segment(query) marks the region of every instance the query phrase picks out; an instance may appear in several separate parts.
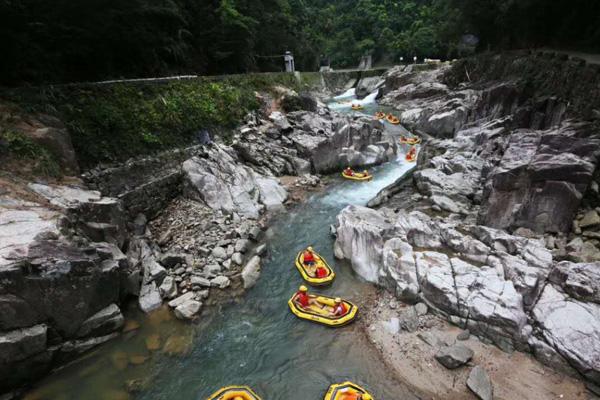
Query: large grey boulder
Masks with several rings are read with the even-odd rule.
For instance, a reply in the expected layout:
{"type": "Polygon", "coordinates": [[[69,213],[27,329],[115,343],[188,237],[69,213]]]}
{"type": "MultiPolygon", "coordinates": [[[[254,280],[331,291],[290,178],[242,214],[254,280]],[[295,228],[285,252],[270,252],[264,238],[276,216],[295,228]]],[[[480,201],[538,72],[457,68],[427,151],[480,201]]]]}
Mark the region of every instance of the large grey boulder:
{"type": "Polygon", "coordinates": [[[146,313],[149,313],[161,307],[162,303],[162,298],[159,289],[154,281],[152,281],[143,284],[139,295],[138,302],[140,309],[146,313]]]}
{"type": "Polygon", "coordinates": [[[493,400],[493,386],[491,380],[488,375],[484,368],[480,366],[475,366],[470,372],[467,381],[467,386],[479,399],[484,400],[493,400]]]}
{"type": "Polygon", "coordinates": [[[279,206],[285,201],[286,195],[285,191],[274,178],[265,177],[255,172],[250,168],[240,163],[232,149],[219,145],[215,145],[209,151],[205,158],[197,156],[184,162],[182,167],[184,174],[184,194],[188,197],[202,201],[215,210],[220,210],[229,214],[234,213],[257,220],[265,205],[271,208],[279,206]]]}
{"type": "Polygon", "coordinates": [[[194,292],[190,291],[172,300],[168,303],[169,307],[174,308],[175,308],[189,301],[194,299],[195,295],[194,292]]]}
{"type": "Polygon", "coordinates": [[[445,367],[449,369],[455,369],[460,367],[464,365],[472,359],[474,352],[469,348],[460,344],[456,344],[451,346],[442,346],[435,355],[436,360],[442,364],[445,367]]]}
{"type": "Polygon", "coordinates": [[[295,116],[295,125],[301,129],[296,130],[290,137],[300,156],[311,161],[315,171],[319,173],[338,171],[348,166],[359,167],[379,164],[394,159],[397,148],[396,141],[384,134],[381,123],[365,118],[361,118],[357,120],[343,119],[327,120],[317,115],[311,114],[300,114],[295,116]]]}
{"type": "Polygon", "coordinates": [[[229,213],[235,212],[250,218],[258,218],[260,211],[258,200],[259,194],[253,176],[253,172],[248,168],[238,163],[234,156],[229,153],[226,148],[216,145],[209,153],[208,158],[195,157],[184,162],[182,167],[185,181],[184,194],[188,197],[202,201],[215,210],[219,210],[229,213]]]}
{"type": "Polygon", "coordinates": [[[571,299],[552,285],[547,284],[539,300],[533,310],[533,316],[540,327],[544,339],[577,370],[588,379],[596,383],[600,383],[600,305],[593,303],[585,303],[577,300],[571,299]]]}
{"type": "Polygon", "coordinates": [[[124,325],[124,318],[119,308],[116,304],[112,304],[95,314],[83,322],[77,334],[79,338],[94,336],[103,336],[116,331],[124,325]]]}
{"type": "Polygon", "coordinates": [[[192,320],[196,318],[202,307],[202,303],[198,301],[194,300],[188,300],[177,306],[174,310],[175,315],[178,319],[187,320],[192,320]]]}
{"type": "Polygon", "coordinates": [[[167,299],[171,299],[177,296],[178,292],[177,285],[173,277],[169,276],[167,276],[163,281],[159,287],[159,291],[161,295],[161,297],[167,299]]]}
{"type": "Polygon", "coordinates": [[[383,271],[387,278],[382,284],[388,287],[394,291],[399,299],[408,302],[415,302],[418,300],[419,286],[415,261],[412,247],[404,241],[398,238],[394,238],[389,240],[384,244],[382,257],[383,261],[383,271]]]}
{"type": "Polygon", "coordinates": [[[383,236],[386,230],[391,229],[393,225],[381,213],[368,208],[352,205],[345,208],[337,217],[337,235],[334,247],[334,253],[337,258],[350,260],[352,267],[357,274],[366,280],[373,283],[380,283],[380,278],[385,275],[381,261],[385,242],[383,236]]]}
{"type": "Polygon", "coordinates": [[[432,305],[442,312],[462,318],[473,333],[485,335],[498,345],[504,348],[509,348],[515,343],[523,343],[522,330],[527,322],[527,316],[524,311],[522,297],[515,289],[512,281],[506,281],[498,275],[495,269],[488,267],[476,267],[457,258],[450,258],[444,254],[433,252],[422,252],[415,255],[422,296],[432,305]]]}
{"type": "Polygon", "coordinates": [[[276,179],[267,177],[257,177],[256,181],[260,194],[260,202],[265,205],[267,210],[274,210],[281,209],[288,196],[287,192],[276,179]]]}
{"type": "Polygon", "coordinates": [[[260,264],[261,260],[259,256],[253,256],[247,263],[243,268],[241,273],[243,284],[245,289],[248,289],[254,286],[258,280],[260,276],[261,269],[260,264]]]}

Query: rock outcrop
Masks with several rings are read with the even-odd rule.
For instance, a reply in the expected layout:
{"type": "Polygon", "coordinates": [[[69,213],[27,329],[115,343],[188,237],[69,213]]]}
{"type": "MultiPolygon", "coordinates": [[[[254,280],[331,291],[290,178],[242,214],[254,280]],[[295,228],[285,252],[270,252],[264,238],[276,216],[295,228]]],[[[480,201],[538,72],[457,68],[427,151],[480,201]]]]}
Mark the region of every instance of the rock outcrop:
{"type": "Polygon", "coordinates": [[[123,317],[118,305],[127,291],[126,279],[130,271],[127,259],[119,247],[123,241],[121,210],[118,200],[102,197],[97,193],[73,187],[30,185],[31,192],[43,197],[39,203],[15,201],[5,197],[0,208],[0,237],[2,241],[0,252],[0,347],[3,347],[0,363],[0,373],[5,377],[0,384],[1,392],[45,374],[56,362],[63,362],[113,337],[123,324],[123,317]],[[45,200],[51,208],[43,206],[45,200]]]}
{"type": "Polygon", "coordinates": [[[184,195],[203,202],[213,209],[222,211],[229,214],[234,213],[250,218],[257,219],[266,207],[271,208],[280,207],[287,198],[286,192],[275,179],[260,175],[250,168],[239,163],[236,153],[230,148],[224,146],[216,145],[207,151],[206,159],[197,156],[183,163],[184,179],[184,195]]]}
{"type": "MultiPolygon", "coordinates": [[[[581,111],[570,108],[567,100],[581,102],[581,94],[569,92],[561,99],[542,92],[553,84],[527,91],[515,67],[529,61],[510,56],[513,64],[489,71],[478,69],[477,76],[495,75],[494,81],[464,82],[464,61],[454,68],[450,64],[434,70],[418,71],[411,67],[400,67],[389,71],[382,89],[382,102],[398,109],[405,124],[417,131],[431,135],[421,149],[417,168],[410,180],[400,180],[386,189],[370,204],[380,210],[349,206],[338,215],[335,249],[337,257],[348,259],[356,272],[366,279],[389,289],[406,302],[424,301],[435,313],[508,351],[515,349],[532,352],[540,361],[568,373],[576,371],[596,385],[599,381],[598,286],[596,282],[600,268],[600,194],[597,172],[600,136],[594,122],[581,121],[581,111]],[[502,71],[509,73],[506,80],[496,75],[502,71]]],[[[474,369],[470,387],[481,398],[491,398],[491,387],[481,372],[474,369]]]]}

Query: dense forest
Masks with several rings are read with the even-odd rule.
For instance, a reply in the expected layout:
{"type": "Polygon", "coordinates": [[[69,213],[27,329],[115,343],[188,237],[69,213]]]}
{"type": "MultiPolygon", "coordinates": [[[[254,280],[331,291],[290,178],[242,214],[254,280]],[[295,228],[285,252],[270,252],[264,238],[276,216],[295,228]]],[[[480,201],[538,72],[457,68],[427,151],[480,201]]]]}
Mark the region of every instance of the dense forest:
{"type": "Polygon", "coordinates": [[[315,70],[323,60],[329,60],[334,68],[356,65],[361,55],[372,54],[377,63],[397,62],[400,57],[457,57],[477,44],[478,50],[549,46],[600,52],[600,2],[589,0],[245,0],[0,0],[0,36],[2,59],[0,66],[0,85],[16,85],[65,82],[127,77],[143,77],[181,73],[214,74],[280,70],[282,66],[280,55],[287,50],[294,52],[298,70],[315,70]]]}

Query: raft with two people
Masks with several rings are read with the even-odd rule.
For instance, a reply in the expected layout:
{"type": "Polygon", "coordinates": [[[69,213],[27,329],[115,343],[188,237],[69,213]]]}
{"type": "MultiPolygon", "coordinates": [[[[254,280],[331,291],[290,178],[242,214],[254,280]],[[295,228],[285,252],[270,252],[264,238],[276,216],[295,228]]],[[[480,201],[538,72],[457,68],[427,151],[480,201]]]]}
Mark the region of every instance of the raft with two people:
{"type": "Polygon", "coordinates": [[[386,119],[386,121],[394,125],[396,125],[400,124],[400,119],[397,117],[391,114],[387,114],[386,119]]]}
{"type": "Polygon", "coordinates": [[[299,318],[331,327],[340,327],[351,323],[355,318],[358,311],[358,307],[352,303],[339,297],[335,298],[322,295],[310,295],[306,286],[300,286],[299,290],[288,300],[288,305],[292,313],[299,318]]]}
{"type": "Polygon", "coordinates": [[[335,384],[331,385],[324,398],[324,400],[373,400],[373,397],[362,387],[352,382],[348,381],[339,384],[335,384]]]}
{"type": "Polygon", "coordinates": [[[342,172],[342,176],[347,179],[351,180],[360,181],[367,181],[372,179],[374,177],[366,170],[362,172],[363,173],[353,171],[350,167],[348,167],[342,172]]]}
{"type": "Polygon", "coordinates": [[[355,111],[362,110],[364,109],[364,106],[360,104],[352,104],[351,106],[352,110],[357,110],[355,111]]]}
{"type": "Polygon", "coordinates": [[[229,386],[220,389],[207,398],[207,400],[262,400],[253,390],[246,386],[229,386]]]}
{"type": "Polygon", "coordinates": [[[420,144],[422,140],[421,139],[420,137],[409,137],[401,136],[399,140],[399,143],[402,144],[415,145],[420,144]]]}
{"type": "Polygon", "coordinates": [[[335,274],[333,270],[322,256],[315,251],[310,245],[307,249],[299,252],[295,260],[295,264],[303,279],[309,284],[313,286],[322,286],[330,284],[335,279],[335,274]]]}
{"type": "Polygon", "coordinates": [[[386,118],[386,114],[383,112],[376,112],[375,116],[373,117],[377,120],[382,120],[386,118]]]}

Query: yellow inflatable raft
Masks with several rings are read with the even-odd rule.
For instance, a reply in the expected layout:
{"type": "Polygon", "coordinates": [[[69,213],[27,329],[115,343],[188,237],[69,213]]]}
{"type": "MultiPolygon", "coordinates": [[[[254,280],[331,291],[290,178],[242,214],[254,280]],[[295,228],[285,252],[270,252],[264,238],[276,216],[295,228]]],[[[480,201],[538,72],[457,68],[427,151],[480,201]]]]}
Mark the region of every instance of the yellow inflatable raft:
{"type": "Polygon", "coordinates": [[[220,389],[209,397],[207,400],[236,400],[239,398],[243,400],[262,400],[253,390],[246,386],[229,386],[220,389]]]}
{"type": "Polygon", "coordinates": [[[340,384],[335,384],[331,385],[324,398],[324,400],[344,400],[350,396],[346,395],[356,394],[359,393],[363,395],[363,400],[373,400],[373,398],[365,389],[358,385],[354,383],[348,381],[340,384]]]}
{"type": "Polygon", "coordinates": [[[377,120],[382,120],[386,118],[386,114],[383,112],[377,112],[374,117],[377,120]]]}
{"type": "Polygon", "coordinates": [[[402,136],[399,141],[402,144],[414,145],[422,143],[421,142],[421,138],[419,137],[413,137],[407,138],[403,136],[402,136]]]}
{"type": "Polygon", "coordinates": [[[309,275],[304,262],[304,251],[300,251],[296,257],[295,264],[302,277],[305,281],[311,285],[316,286],[322,286],[330,284],[335,278],[335,274],[324,258],[314,251],[312,251],[313,255],[315,259],[315,269],[319,267],[323,267],[327,272],[326,276],[321,278],[313,277],[309,275]]]}
{"type": "Polygon", "coordinates": [[[342,176],[347,179],[359,181],[367,181],[372,179],[373,177],[374,176],[368,173],[360,173],[354,172],[354,174],[352,175],[348,175],[344,173],[346,172],[342,172],[342,176]]]}
{"type": "Polygon", "coordinates": [[[325,296],[318,296],[310,295],[314,299],[321,305],[326,307],[322,308],[316,305],[311,305],[305,309],[297,305],[294,301],[295,293],[288,302],[289,307],[293,314],[299,318],[318,323],[332,327],[338,327],[346,325],[352,322],[355,318],[358,311],[358,307],[352,303],[345,300],[342,300],[348,311],[343,316],[333,317],[329,315],[330,310],[335,306],[335,299],[325,296]]]}
{"type": "Polygon", "coordinates": [[[398,117],[391,115],[393,114],[389,114],[386,116],[386,120],[390,123],[394,125],[396,125],[400,124],[400,120],[398,117]]]}
{"type": "Polygon", "coordinates": [[[351,105],[352,110],[362,110],[365,108],[362,105],[358,104],[352,104],[352,107],[351,105]]]}

